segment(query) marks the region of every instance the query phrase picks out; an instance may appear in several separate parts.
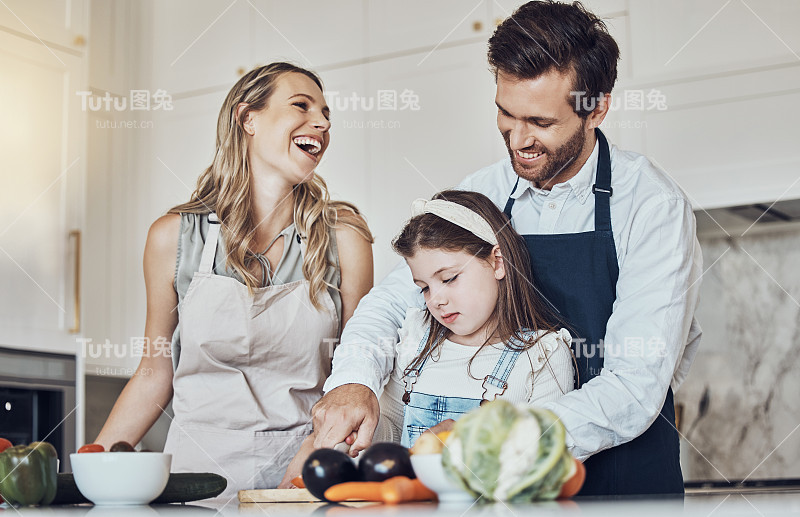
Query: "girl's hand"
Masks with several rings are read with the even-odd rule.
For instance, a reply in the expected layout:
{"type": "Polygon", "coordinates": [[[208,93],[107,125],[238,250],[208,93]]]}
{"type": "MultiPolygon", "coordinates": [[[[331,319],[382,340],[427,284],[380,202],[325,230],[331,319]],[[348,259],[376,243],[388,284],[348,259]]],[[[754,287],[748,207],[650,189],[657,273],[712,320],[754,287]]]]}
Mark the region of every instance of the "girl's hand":
{"type": "Polygon", "coordinates": [[[445,431],[452,431],[456,420],[451,419],[447,419],[432,427],[424,432],[431,432],[435,434],[445,431]]]}

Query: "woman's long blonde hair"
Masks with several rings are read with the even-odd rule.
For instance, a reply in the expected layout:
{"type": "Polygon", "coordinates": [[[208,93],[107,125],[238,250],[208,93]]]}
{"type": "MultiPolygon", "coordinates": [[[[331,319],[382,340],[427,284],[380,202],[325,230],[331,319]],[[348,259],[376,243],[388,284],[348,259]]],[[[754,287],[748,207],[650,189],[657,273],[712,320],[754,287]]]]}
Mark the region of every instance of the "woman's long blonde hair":
{"type": "MultiPolygon", "coordinates": [[[[237,273],[252,292],[258,286],[258,280],[249,267],[256,256],[249,247],[253,244],[257,223],[254,219],[252,206],[251,167],[248,156],[248,141],[243,126],[248,113],[262,111],[266,106],[282,74],[293,72],[303,74],[310,78],[323,90],[322,82],[315,73],[285,62],[277,62],[251,70],[235,84],[226,97],[218,117],[215,155],[212,164],[199,176],[196,189],[188,202],[174,207],[167,213],[182,213],[205,214],[215,211],[222,224],[221,232],[228,252],[225,265],[237,273]],[[237,108],[242,102],[246,105],[237,116],[237,108]]],[[[326,271],[333,266],[326,253],[330,244],[329,229],[342,225],[353,228],[367,240],[373,243],[373,237],[358,209],[350,203],[330,200],[326,184],[322,178],[313,173],[312,179],[294,186],[294,219],[298,233],[307,242],[302,271],[309,283],[312,304],[318,309],[322,308],[319,296],[323,289],[330,287],[325,280],[326,271]]]]}

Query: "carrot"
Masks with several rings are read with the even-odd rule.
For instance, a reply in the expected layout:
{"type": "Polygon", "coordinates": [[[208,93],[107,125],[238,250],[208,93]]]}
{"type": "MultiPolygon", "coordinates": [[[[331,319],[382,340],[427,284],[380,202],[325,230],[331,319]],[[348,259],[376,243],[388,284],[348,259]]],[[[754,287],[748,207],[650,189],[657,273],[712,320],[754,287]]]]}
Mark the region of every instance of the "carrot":
{"type": "Polygon", "coordinates": [[[305,485],[301,476],[297,476],[291,480],[291,483],[296,487],[301,489],[305,488],[305,485]]]}
{"type": "Polygon", "coordinates": [[[334,485],[328,488],[324,493],[325,499],[332,502],[341,502],[351,500],[358,500],[378,502],[382,502],[381,482],[365,482],[347,482],[334,485]]]}
{"type": "Polygon", "coordinates": [[[389,479],[383,482],[381,488],[382,499],[384,503],[391,504],[396,504],[406,502],[431,500],[436,498],[436,494],[423,485],[418,479],[410,479],[404,476],[398,476],[389,479]]]}
{"type": "Polygon", "coordinates": [[[558,497],[559,499],[570,498],[576,495],[582,487],[586,476],[586,470],[584,465],[576,459],[574,459],[576,471],[562,486],[558,497]]]}
{"type": "Polygon", "coordinates": [[[387,504],[397,504],[405,502],[430,500],[435,499],[436,495],[416,479],[410,479],[404,476],[399,476],[380,482],[346,482],[331,486],[324,493],[325,499],[332,502],[341,502],[351,500],[356,500],[376,502],[383,502],[387,504]]]}

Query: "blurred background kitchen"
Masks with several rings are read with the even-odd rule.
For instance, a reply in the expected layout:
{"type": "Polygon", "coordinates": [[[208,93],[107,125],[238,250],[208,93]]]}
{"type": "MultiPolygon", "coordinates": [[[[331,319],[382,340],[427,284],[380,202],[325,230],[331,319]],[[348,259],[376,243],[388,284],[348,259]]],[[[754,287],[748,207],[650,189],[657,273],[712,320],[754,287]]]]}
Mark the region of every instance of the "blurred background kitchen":
{"type": "MultiPolygon", "coordinates": [[[[285,2],[274,0],[5,0],[0,7],[0,175],[0,434],[20,443],[51,436],[63,457],[78,444],[93,440],[127,379],[134,371],[145,318],[145,295],[141,264],[146,231],[153,220],[190,196],[199,173],[211,163],[218,110],[230,86],[249,68],[277,60],[290,60],[321,73],[332,114],[332,145],[319,168],[334,197],[354,202],[365,214],[375,235],[376,282],[397,262],[389,242],[409,213],[410,201],[458,183],[464,176],[507,155],[495,124],[494,83],[486,62],[486,43],[495,26],[522,2],[493,0],[357,0],[285,2]]],[[[586,0],[585,5],[604,17],[622,52],[613,110],[602,128],[614,144],[648,155],[683,187],[695,207],[705,266],[698,318],[706,333],[689,377],[676,396],[685,480],[800,478],[800,405],[797,401],[800,334],[800,155],[795,121],[800,120],[800,2],[793,0],[586,0]]],[[[144,440],[144,447],[161,448],[169,422],[167,414],[144,440]]]]}

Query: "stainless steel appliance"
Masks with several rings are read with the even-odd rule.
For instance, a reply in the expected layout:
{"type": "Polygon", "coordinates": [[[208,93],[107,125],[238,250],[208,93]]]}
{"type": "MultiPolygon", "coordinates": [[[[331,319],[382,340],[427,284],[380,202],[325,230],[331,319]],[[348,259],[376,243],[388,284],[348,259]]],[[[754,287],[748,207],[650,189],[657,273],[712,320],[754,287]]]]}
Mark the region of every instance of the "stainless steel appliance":
{"type": "Polygon", "coordinates": [[[76,356],[24,351],[0,347],[0,436],[9,439],[14,445],[27,444],[33,441],[46,441],[52,444],[58,452],[61,472],[70,471],[69,454],[75,452],[76,438],[76,356]]]}

